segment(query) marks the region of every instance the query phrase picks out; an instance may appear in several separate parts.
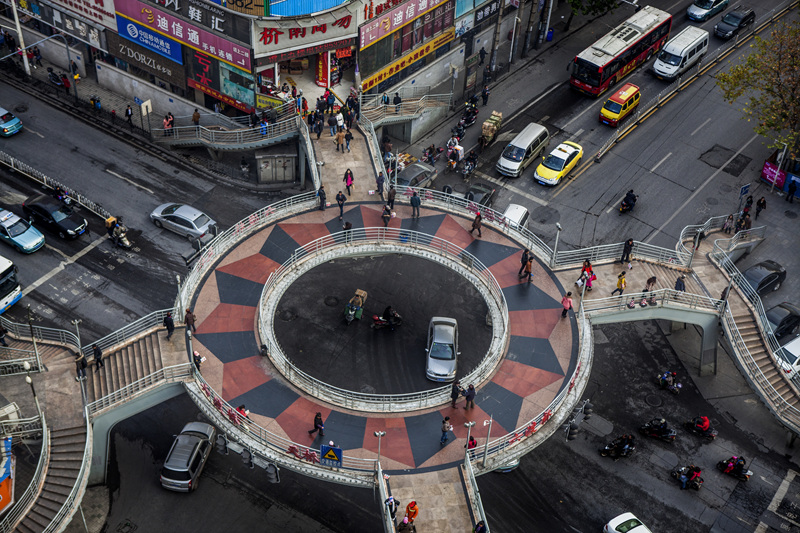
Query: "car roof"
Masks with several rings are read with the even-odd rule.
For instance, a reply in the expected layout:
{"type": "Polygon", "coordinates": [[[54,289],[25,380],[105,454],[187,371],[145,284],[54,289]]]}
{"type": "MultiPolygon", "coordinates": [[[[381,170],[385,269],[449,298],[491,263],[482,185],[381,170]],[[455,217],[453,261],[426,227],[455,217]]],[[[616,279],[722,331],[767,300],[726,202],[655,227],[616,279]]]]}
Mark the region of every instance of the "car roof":
{"type": "Polygon", "coordinates": [[[200,216],[205,214],[197,209],[193,207],[186,205],[182,205],[173,213],[176,215],[190,220],[194,220],[200,216]]]}
{"type": "Polygon", "coordinates": [[[0,114],[10,113],[8,112],[10,111],[8,111],[4,108],[0,107],[0,114]]]}
{"type": "Polygon", "coordinates": [[[639,91],[639,87],[631,83],[627,83],[608,99],[619,103],[623,103],[633,94],[638,91],[639,91]]]}
{"type": "Polygon", "coordinates": [[[209,424],[201,422],[188,422],[184,427],[181,432],[181,434],[188,433],[197,433],[205,435],[209,438],[213,435],[215,431],[214,427],[209,424]]]}
{"type": "Polygon", "coordinates": [[[430,323],[434,328],[433,337],[434,342],[452,344],[454,343],[454,336],[457,326],[457,322],[455,319],[444,317],[432,317],[430,323]]]}
{"type": "Polygon", "coordinates": [[[177,436],[170,454],[164,465],[166,467],[175,470],[185,469],[188,465],[194,450],[201,440],[197,435],[189,434],[182,434],[177,436]]]}
{"type": "Polygon", "coordinates": [[[791,364],[794,364],[800,356],[800,336],[797,336],[792,340],[785,344],[780,350],[786,355],[782,358],[791,364]]]}
{"type": "Polygon", "coordinates": [[[628,512],[629,513],[624,513],[608,521],[608,525],[614,528],[614,532],[618,526],[624,522],[633,519],[637,520],[641,525],[635,527],[635,528],[628,530],[629,533],[652,533],[644,524],[641,520],[632,513],[628,512]]]}
{"type": "Polygon", "coordinates": [[[0,209],[0,225],[7,228],[12,226],[22,219],[15,214],[8,210],[4,209],[0,209]]]}
{"type": "Polygon", "coordinates": [[[558,145],[555,149],[552,150],[550,155],[555,155],[561,157],[565,159],[571,154],[577,150],[577,149],[564,143],[558,145]]]}

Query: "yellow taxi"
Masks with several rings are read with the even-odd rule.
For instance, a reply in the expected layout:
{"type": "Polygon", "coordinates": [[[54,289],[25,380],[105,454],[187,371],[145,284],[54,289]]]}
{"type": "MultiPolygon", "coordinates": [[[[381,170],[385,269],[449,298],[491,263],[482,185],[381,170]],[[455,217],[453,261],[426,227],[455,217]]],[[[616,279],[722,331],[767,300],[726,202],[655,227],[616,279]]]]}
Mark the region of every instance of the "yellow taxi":
{"type": "Polygon", "coordinates": [[[583,150],[581,146],[573,142],[565,141],[557,146],[549,155],[543,158],[543,162],[537,167],[533,178],[538,182],[545,185],[557,185],[561,179],[567,175],[578,163],[581,159],[583,154],[583,150]]]}
{"type": "Polygon", "coordinates": [[[640,91],[639,87],[631,83],[627,83],[610,97],[606,102],[600,112],[599,121],[605,124],[615,127],[638,106],[640,99],[640,91]]]}

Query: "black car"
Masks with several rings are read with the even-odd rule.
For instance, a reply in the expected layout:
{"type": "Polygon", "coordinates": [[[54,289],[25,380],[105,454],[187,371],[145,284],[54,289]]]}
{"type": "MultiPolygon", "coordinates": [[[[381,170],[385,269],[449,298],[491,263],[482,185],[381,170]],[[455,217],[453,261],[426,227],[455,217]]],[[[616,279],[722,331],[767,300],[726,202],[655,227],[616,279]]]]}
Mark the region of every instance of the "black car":
{"type": "Polygon", "coordinates": [[[740,6],[735,9],[724,16],[720,22],[715,25],[714,32],[716,36],[725,39],[730,39],[748,26],[754,23],[755,19],[755,14],[753,9],[745,6],[740,6]]]}
{"type": "Polygon", "coordinates": [[[87,227],[87,221],[75,213],[73,209],[65,205],[57,199],[42,195],[36,195],[29,198],[22,204],[23,212],[31,221],[33,225],[40,229],[44,228],[56,234],[62,239],[75,238],[84,233],[87,227]]]}
{"type": "Polygon", "coordinates": [[[778,290],[786,277],[786,270],[779,264],[771,260],[767,260],[753,266],[744,271],[743,275],[748,282],[759,295],[778,290]]]}
{"type": "Polygon", "coordinates": [[[797,330],[800,325],[800,308],[787,302],[784,302],[773,307],[766,312],[766,316],[774,333],[775,337],[779,339],[785,336],[793,334],[797,330]]]}
{"type": "Polygon", "coordinates": [[[496,190],[484,184],[476,183],[470,187],[464,197],[467,200],[478,204],[485,207],[490,207],[496,190]]]}

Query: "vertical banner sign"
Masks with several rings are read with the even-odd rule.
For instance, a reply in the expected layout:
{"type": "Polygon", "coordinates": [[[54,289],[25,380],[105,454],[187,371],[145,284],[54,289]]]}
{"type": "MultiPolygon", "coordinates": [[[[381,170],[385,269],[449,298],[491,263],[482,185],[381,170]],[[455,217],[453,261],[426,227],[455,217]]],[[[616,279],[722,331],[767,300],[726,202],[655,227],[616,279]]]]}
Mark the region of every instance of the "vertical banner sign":
{"type": "Polygon", "coordinates": [[[316,82],[319,86],[323,87],[327,87],[329,83],[328,75],[329,71],[329,52],[324,52],[317,55],[317,73],[316,82]]]}

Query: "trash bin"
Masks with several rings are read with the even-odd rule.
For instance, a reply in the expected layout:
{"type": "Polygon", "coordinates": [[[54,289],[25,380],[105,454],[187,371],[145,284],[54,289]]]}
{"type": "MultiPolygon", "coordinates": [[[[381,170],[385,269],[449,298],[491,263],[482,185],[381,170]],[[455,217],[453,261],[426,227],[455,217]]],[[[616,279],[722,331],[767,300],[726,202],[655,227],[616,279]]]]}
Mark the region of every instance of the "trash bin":
{"type": "Polygon", "coordinates": [[[548,42],[552,41],[554,32],[554,30],[553,28],[549,28],[546,37],[546,41],[548,42]]]}

